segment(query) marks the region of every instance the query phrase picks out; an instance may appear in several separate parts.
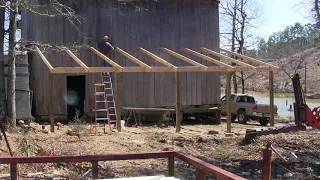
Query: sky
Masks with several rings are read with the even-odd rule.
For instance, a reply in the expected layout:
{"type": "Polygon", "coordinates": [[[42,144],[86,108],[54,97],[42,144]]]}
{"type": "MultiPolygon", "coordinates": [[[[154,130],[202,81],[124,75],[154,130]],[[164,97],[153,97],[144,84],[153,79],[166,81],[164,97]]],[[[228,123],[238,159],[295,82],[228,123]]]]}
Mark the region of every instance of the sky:
{"type": "Polygon", "coordinates": [[[303,0],[257,0],[262,7],[264,12],[263,15],[264,20],[265,20],[262,26],[257,30],[256,31],[255,35],[262,36],[260,37],[266,38],[270,36],[273,32],[276,32],[284,30],[286,26],[292,25],[296,22],[300,22],[301,24],[305,24],[309,22],[310,17],[308,13],[307,14],[307,9],[306,5],[299,9],[302,6],[296,6],[303,0]]]}

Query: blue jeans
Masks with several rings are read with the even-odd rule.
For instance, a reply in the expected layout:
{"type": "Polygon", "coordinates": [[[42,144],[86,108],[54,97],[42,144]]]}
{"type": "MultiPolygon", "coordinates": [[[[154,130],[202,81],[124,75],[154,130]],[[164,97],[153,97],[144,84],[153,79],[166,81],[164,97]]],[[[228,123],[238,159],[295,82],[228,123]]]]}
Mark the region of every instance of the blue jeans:
{"type": "Polygon", "coordinates": [[[111,65],[104,60],[105,59],[99,58],[99,66],[102,67],[111,67],[111,65]]]}

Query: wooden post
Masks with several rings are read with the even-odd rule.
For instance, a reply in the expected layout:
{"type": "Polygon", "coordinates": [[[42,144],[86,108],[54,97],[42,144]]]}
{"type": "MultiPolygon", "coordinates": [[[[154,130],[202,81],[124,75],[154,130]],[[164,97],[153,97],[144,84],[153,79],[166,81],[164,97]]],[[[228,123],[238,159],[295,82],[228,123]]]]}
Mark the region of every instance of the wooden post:
{"type": "Polygon", "coordinates": [[[118,132],[121,132],[121,114],[120,97],[120,77],[118,72],[116,72],[115,75],[115,90],[116,94],[115,98],[116,108],[116,125],[118,132]]]}
{"type": "Polygon", "coordinates": [[[269,86],[270,90],[269,88],[270,92],[269,93],[270,95],[270,126],[274,126],[274,90],[273,75],[273,71],[269,71],[269,84],[270,82],[269,86]]]}
{"type": "Polygon", "coordinates": [[[201,169],[197,168],[196,171],[196,180],[204,180],[205,174],[205,172],[201,169]]]}
{"type": "Polygon", "coordinates": [[[174,157],[169,157],[168,160],[168,164],[169,176],[172,177],[174,176],[174,157]]]}
{"type": "Polygon", "coordinates": [[[227,95],[226,93],[227,103],[227,133],[231,133],[231,74],[229,71],[227,74],[226,87],[227,95]]]}
{"type": "Polygon", "coordinates": [[[50,73],[49,76],[49,106],[50,126],[51,132],[54,132],[54,74],[50,73]]]}
{"type": "Polygon", "coordinates": [[[10,172],[11,180],[18,180],[18,176],[19,178],[18,173],[18,165],[16,163],[12,163],[11,165],[10,163],[10,172]]]}
{"type": "Polygon", "coordinates": [[[92,176],[94,179],[98,179],[99,178],[98,169],[99,171],[98,166],[98,161],[94,161],[90,162],[92,163],[92,176]]]}
{"type": "Polygon", "coordinates": [[[180,87],[179,78],[179,73],[177,72],[175,72],[175,84],[176,100],[176,132],[180,132],[181,120],[180,104],[180,90],[179,85],[180,87]]]}
{"type": "Polygon", "coordinates": [[[272,151],[271,149],[267,147],[267,148],[263,150],[263,159],[262,166],[263,164],[262,171],[262,180],[271,180],[271,161],[272,151]]]}

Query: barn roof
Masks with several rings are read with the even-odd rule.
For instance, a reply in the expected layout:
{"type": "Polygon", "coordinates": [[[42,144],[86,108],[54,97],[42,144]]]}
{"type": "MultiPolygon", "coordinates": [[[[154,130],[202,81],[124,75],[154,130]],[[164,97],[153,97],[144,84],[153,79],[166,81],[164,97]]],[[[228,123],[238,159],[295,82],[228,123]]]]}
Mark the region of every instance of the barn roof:
{"type": "Polygon", "coordinates": [[[181,48],[181,50],[194,56],[208,61],[216,65],[214,66],[210,66],[204,65],[167,48],[161,47],[160,49],[165,52],[177,58],[190,64],[190,66],[176,66],[172,64],[164,59],[145,49],[141,47],[137,47],[142,53],[150,57],[156,61],[164,65],[165,66],[150,66],[118,47],[117,46],[115,50],[122,55],[139,65],[140,66],[121,66],[111,59],[107,57],[101,53],[93,47],[89,47],[92,52],[112,65],[112,67],[89,67],[80,59],[72,52],[68,49],[65,49],[65,52],[81,67],[53,67],[46,58],[38,47],[36,47],[36,51],[40,56],[42,60],[47,66],[50,73],[58,74],[79,73],[91,73],[114,72],[225,72],[248,71],[256,72],[259,71],[271,71],[279,69],[277,66],[243,55],[229,51],[224,49],[220,49],[220,53],[204,47],[201,48],[201,52],[186,48],[181,48]],[[223,60],[237,64],[233,66],[204,54],[204,53],[215,56],[223,60]],[[235,56],[245,61],[241,61],[230,57],[228,55],[235,56]]]}

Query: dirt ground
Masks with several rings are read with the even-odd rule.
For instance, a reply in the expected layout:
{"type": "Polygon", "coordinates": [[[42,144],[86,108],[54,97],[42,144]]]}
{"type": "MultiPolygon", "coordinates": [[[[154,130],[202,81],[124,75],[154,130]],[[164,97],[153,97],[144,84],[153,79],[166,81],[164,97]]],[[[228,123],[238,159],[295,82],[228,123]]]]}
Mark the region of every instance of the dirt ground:
{"type": "MultiPolygon", "coordinates": [[[[152,126],[150,127],[125,127],[122,132],[115,132],[98,136],[86,135],[79,137],[75,135],[69,135],[68,130],[72,128],[71,126],[65,126],[53,133],[49,132],[49,125],[44,131],[39,124],[31,123],[31,127],[27,134],[19,133],[8,133],[10,143],[15,155],[24,156],[29,152],[29,156],[49,155],[54,147],[56,155],[73,155],[96,154],[123,153],[175,150],[182,151],[206,161],[226,170],[248,179],[261,179],[262,159],[262,150],[267,142],[272,141],[281,155],[290,159],[286,162],[273,153],[272,172],[273,179],[320,179],[320,130],[312,130],[301,132],[272,135],[261,137],[254,142],[248,145],[242,145],[242,141],[247,128],[261,128],[261,126],[248,124],[244,125],[236,123],[232,124],[232,131],[236,134],[232,137],[225,137],[226,125],[224,121],[221,125],[199,124],[184,124],[180,133],[175,133],[174,127],[160,128],[152,126]],[[27,137],[28,146],[23,145],[25,142],[23,137],[27,137]],[[219,134],[209,134],[208,131],[217,131],[219,134]],[[293,152],[298,158],[296,159],[289,153],[293,152]]],[[[167,159],[161,160],[150,159],[146,160],[117,161],[101,163],[100,177],[108,178],[146,175],[167,174],[167,159]]],[[[90,165],[78,163],[61,163],[52,165],[38,164],[21,165],[19,167],[22,174],[41,172],[45,172],[46,177],[59,176],[65,179],[78,179],[86,172],[90,169],[90,165]]],[[[175,160],[175,174],[177,178],[186,179],[194,179],[195,169],[180,161],[175,160]]],[[[0,157],[9,156],[4,140],[0,141],[0,157]]],[[[0,165],[0,174],[4,175],[9,173],[9,169],[8,165],[0,165]]],[[[82,178],[83,179],[89,179],[90,173],[82,178]]]]}

